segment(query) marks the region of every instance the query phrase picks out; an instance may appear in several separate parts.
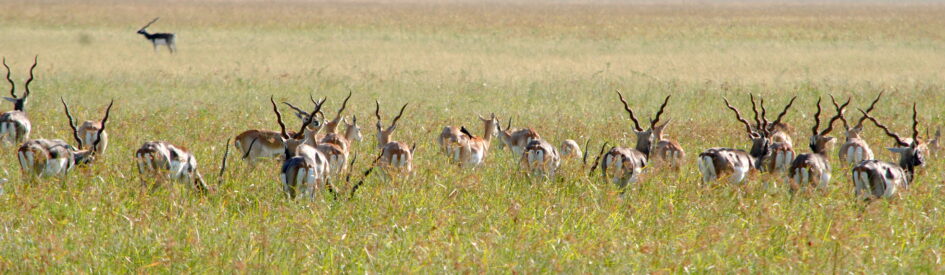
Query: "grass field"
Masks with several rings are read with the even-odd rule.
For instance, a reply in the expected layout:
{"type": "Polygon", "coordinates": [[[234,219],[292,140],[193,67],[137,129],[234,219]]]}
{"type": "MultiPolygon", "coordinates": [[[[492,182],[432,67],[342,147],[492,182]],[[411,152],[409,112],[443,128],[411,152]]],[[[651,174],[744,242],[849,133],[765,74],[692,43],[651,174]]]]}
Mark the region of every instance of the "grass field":
{"type": "MultiPolygon", "coordinates": [[[[442,126],[464,124],[482,132],[475,114],[495,112],[503,121],[513,115],[515,127],[532,127],[557,146],[563,139],[591,140],[592,159],[603,142],[633,146],[631,124],[612,91],[622,89],[642,120],[651,117],[665,95],[674,94],[665,116],[675,121],[668,131],[693,157],[708,147],[725,146],[748,149],[749,141],[720,98],[725,95],[746,112],[748,92],[762,95],[778,109],[793,95],[801,96],[786,120],[797,128],[793,136],[798,152],[809,152],[806,143],[817,96],[853,97],[852,106],[862,108],[881,90],[888,94],[873,114],[907,136],[911,104],[917,101],[922,130],[942,124],[945,82],[945,5],[933,3],[699,3],[679,4],[574,2],[478,4],[469,2],[281,2],[205,1],[0,1],[0,54],[6,57],[21,88],[34,54],[40,61],[28,111],[33,124],[32,138],[70,138],[58,97],[66,97],[79,120],[98,119],[109,99],[115,99],[108,152],[98,164],[77,171],[64,181],[23,182],[12,146],[0,149],[0,177],[9,179],[0,198],[0,271],[7,273],[63,273],[294,272],[345,273],[381,272],[598,273],[603,272],[942,273],[945,244],[943,160],[932,159],[900,199],[864,203],[853,198],[849,169],[837,163],[836,150],[831,150],[834,180],[827,192],[792,196],[784,189],[765,190],[759,176],[744,185],[702,184],[693,159],[678,173],[649,168],[644,179],[625,194],[598,177],[588,177],[579,160],[566,161],[556,182],[531,182],[518,173],[514,155],[493,147],[484,167],[473,171],[447,165],[433,143],[442,126]],[[363,171],[378,152],[374,138],[373,99],[379,99],[387,120],[402,103],[410,103],[394,139],[420,144],[415,161],[418,172],[409,181],[392,183],[371,176],[353,200],[289,201],[282,196],[275,160],[251,170],[233,155],[223,183],[217,178],[225,140],[249,128],[278,129],[268,103],[269,95],[308,106],[308,95],[328,96],[328,110],[336,110],[348,89],[354,92],[348,114],[357,114],[366,138],[354,147],[360,159],[353,170],[363,171]],[[167,185],[151,193],[139,184],[132,160],[134,151],[147,140],[164,140],[191,148],[216,192],[204,196],[182,185],[167,185]],[[162,19],[149,30],[177,32],[179,53],[153,52],[149,43],[134,31],[157,15],[162,19]]],[[[895,160],[883,147],[893,142],[871,125],[865,134],[880,160],[895,160]]]]}

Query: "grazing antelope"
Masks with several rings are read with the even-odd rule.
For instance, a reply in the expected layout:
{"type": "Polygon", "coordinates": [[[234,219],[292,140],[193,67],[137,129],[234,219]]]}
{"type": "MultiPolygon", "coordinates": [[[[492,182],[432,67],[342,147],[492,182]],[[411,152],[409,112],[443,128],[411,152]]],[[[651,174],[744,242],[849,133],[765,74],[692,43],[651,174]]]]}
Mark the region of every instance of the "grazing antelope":
{"type": "Polygon", "coordinates": [[[30,69],[30,76],[25,83],[25,89],[23,97],[18,97],[16,93],[15,84],[11,77],[11,70],[3,58],[3,64],[7,71],[6,79],[10,83],[11,87],[10,91],[11,97],[3,97],[14,104],[14,110],[0,113],[0,143],[4,144],[13,143],[18,144],[28,139],[31,131],[31,124],[25,111],[25,106],[29,97],[31,92],[29,88],[30,83],[34,80],[34,70],[38,63],[38,56],[35,56],[33,64],[30,69]]]}
{"type": "Polygon", "coordinates": [[[490,147],[493,136],[495,136],[498,131],[498,126],[499,122],[494,113],[487,119],[480,115],[478,116],[479,120],[483,122],[484,128],[484,132],[483,137],[477,137],[467,130],[463,125],[460,130],[464,137],[460,150],[460,155],[458,157],[462,164],[468,167],[477,167],[483,163],[490,147]]]}
{"type": "Polygon", "coordinates": [[[446,126],[437,138],[437,142],[442,152],[444,152],[449,157],[451,161],[460,162],[461,158],[462,144],[465,144],[468,137],[462,133],[460,127],[450,126],[446,126]]]}
{"type": "Polygon", "coordinates": [[[376,100],[376,108],[375,115],[377,119],[376,127],[377,131],[378,146],[382,153],[377,165],[383,168],[389,172],[392,170],[398,170],[408,173],[412,172],[413,149],[406,144],[398,141],[392,141],[392,135],[397,126],[397,122],[402,116],[404,111],[408,104],[404,104],[399,113],[392,121],[390,126],[385,129],[382,126],[379,102],[376,100]]]}
{"type": "Polygon", "coordinates": [[[730,181],[733,183],[739,183],[745,179],[750,171],[757,169],[761,159],[770,153],[770,140],[767,136],[767,131],[762,127],[754,127],[745,119],[741,115],[738,109],[731,105],[727,99],[722,97],[728,109],[732,110],[736,116],[736,119],[744,125],[752,144],[749,152],[738,149],[716,147],[708,149],[700,154],[697,160],[698,167],[703,177],[703,182],[708,182],[722,178],[723,176],[730,175],[730,181]]]}
{"type": "Polygon", "coordinates": [[[322,152],[314,146],[309,145],[310,136],[305,134],[306,129],[315,120],[314,116],[321,108],[326,100],[322,100],[304,121],[300,130],[292,136],[287,132],[277,105],[271,96],[270,100],[281,131],[280,136],[284,149],[284,157],[283,164],[280,170],[280,180],[283,185],[283,191],[291,198],[295,198],[297,193],[314,198],[317,190],[321,190],[330,185],[330,165],[328,160],[322,152]]]}
{"type": "Polygon", "coordinates": [[[856,196],[868,199],[873,197],[878,198],[888,198],[897,194],[898,190],[907,188],[915,177],[915,168],[925,165],[925,157],[928,147],[918,139],[918,125],[916,104],[913,103],[913,123],[912,127],[913,133],[911,141],[898,135],[864,111],[859,111],[885,132],[888,136],[893,138],[898,146],[887,149],[900,155],[898,164],[876,160],[866,160],[859,163],[853,168],[852,175],[855,187],[854,191],[856,196]]]}
{"type": "Polygon", "coordinates": [[[578,143],[571,139],[565,139],[560,146],[560,153],[563,158],[579,158],[583,156],[583,153],[578,143]]]}
{"type": "Polygon", "coordinates": [[[820,189],[825,189],[829,183],[831,176],[831,167],[826,153],[831,144],[835,142],[836,138],[827,135],[833,130],[833,123],[838,120],[841,116],[850,102],[849,98],[843,105],[838,105],[834,99],[833,103],[836,110],[837,114],[828,121],[825,129],[818,132],[820,125],[820,116],[822,112],[821,105],[821,99],[817,100],[817,110],[814,116],[815,123],[812,129],[809,146],[812,152],[798,155],[794,160],[791,165],[788,176],[791,181],[791,190],[795,192],[798,188],[810,186],[816,187],[820,189]]]}
{"type": "Polygon", "coordinates": [[[191,184],[200,191],[207,191],[208,188],[202,176],[197,169],[197,162],[194,156],[184,147],[178,146],[162,141],[147,141],[135,153],[136,161],[139,173],[143,176],[147,175],[153,177],[158,180],[168,179],[187,184],[191,184]]]}
{"type": "Polygon", "coordinates": [[[502,129],[498,123],[497,126],[499,129],[499,137],[502,142],[499,145],[500,150],[504,146],[508,146],[515,156],[520,156],[523,154],[525,148],[532,140],[536,140],[541,138],[537,132],[530,128],[519,129],[511,127],[512,119],[510,116],[506,129],[502,129]]]}
{"type": "MultiPolygon", "coordinates": [[[[858,120],[856,125],[851,128],[845,118],[842,115],[840,119],[841,120],[846,131],[846,139],[844,144],[839,149],[838,155],[841,162],[855,165],[865,160],[874,159],[874,154],[867,142],[861,136],[863,129],[863,123],[868,117],[863,116],[858,120]]],[[[880,93],[865,112],[868,114],[870,112],[875,108],[876,103],[880,100],[882,93],[880,93]]]]}
{"type": "Polygon", "coordinates": [[[172,54],[176,51],[175,34],[171,33],[148,33],[146,30],[149,26],[156,22],[160,18],[155,18],[147,24],[137,31],[137,33],[142,35],[151,42],[155,51],[157,51],[157,47],[160,45],[165,45],[172,54]]]}
{"type": "Polygon", "coordinates": [[[637,138],[636,148],[620,147],[614,147],[606,153],[602,160],[602,173],[606,178],[608,169],[613,169],[613,175],[612,182],[623,188],[628,184],[636,182],[642,170],[647,164],[653,141],[653,133],[655,129],[661,129],[667,125],[665,124],[658,126],[658,122],[666,107],[671,96],[667,96],[652,120],[650,120],[650,129],[644,130],[640,125],[632,110],[627,102],[619,91],[617,91],[618,96],[625,110],[634,124],[633,130],[637,138]]]}
{"type": "Polygon", "coordinates": [[[535,139],[530,141],[524,149],[524,151],[520,159],[520,164],[523,169],[528,172],[530,176],[536,177],[540,176],[554,179],[555,174],[557,169],[560,165],[560,155],[555,147],[543,139],[535,139]]]}

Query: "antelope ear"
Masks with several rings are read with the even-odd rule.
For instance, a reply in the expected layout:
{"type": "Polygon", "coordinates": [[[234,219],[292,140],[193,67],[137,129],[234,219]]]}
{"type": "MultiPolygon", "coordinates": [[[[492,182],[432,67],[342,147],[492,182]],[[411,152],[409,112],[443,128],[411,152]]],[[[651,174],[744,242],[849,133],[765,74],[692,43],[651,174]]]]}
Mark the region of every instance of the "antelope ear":
{"type": "Polygon", "coordinates": [[[483,121],[488,121],[488,119],[484,118],[481,114],[477,114],[478,118],[483,121]]]}
{"type": "Polygon", "coordinates": [[[667,126],[673,121],[672,118],[668,118],[666,122],[659,126],[658,127],[660,130],[665,129],[666,125],[667,126]]]}
{"type": "Polygon", "coordinates": [[[17,99],[15,98],[7,97],[3,97],[4,100],[14,103],[16,103],[17,99]]]}
{"type": "Polygon", "coordinates": [[[886,149],[894,153],[903,153],[907,152],[912,148],[902,147],[889,147],[886,149]]]}

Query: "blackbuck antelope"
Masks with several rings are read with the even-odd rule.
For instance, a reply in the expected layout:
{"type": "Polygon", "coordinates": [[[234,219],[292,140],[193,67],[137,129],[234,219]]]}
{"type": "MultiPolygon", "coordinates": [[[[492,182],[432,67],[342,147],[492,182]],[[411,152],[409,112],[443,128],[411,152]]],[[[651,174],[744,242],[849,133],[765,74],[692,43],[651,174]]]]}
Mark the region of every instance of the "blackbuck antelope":
{"type": "Polygon", "coordinates": [[[330,163],[324,154],[316,148],[319,144],[315,140],[315,146],[310,145],[310,136],[305,134],[306,129],[315,119],[315,115],[321,108],[326,100],[322,100],[304,121],[299,131],[292,135],[287,132],[280,112],[274,100],[270,98],[274,112],[281,130],[280,135],[283,146],[284,157],[283,164],[280,170],[280,179],[283,185],[284,192],[291,198],[295,198],[297,193],[302,196],[307,195],[313,199],[318,190],[324,190],[325,186],[330,186],[330,163]]]}
{"type": "MultiPolygon", "coordinates": [[[[64,176],[76,166],[89,164],[94,161],[96,154],[100,154],[97,149],[103,140],[95,139],[88,149],[83,149],[84,141],[81,139],[73,118],[65,101],[61,99],[74,139],[77,143],[77,147],[73,147],[63,140],[57,139],[52,140],[42,139],[29,140],[23,143],[16,153],[23,173],[27,175],[44,177],[51,176],[64,176]]],[[[107,108],[96,134],[100,135],[104,134],[106,124],[114,102],[112,101],[107,108]]]]}
{"type": "Polygon", "coordinates": [[[901,189],[907,188],[915,178],[915,168],[925,165],[925,156],[927,152],[927,145],[918,139],[918,125],[916,104],[913,104],[912,128],[913,132],[911,140],[903,138],[862,110],[859,111],[887,134],[886,135],[893,138],[898,146],[887,149],[900,155],[898,164],[876,160],[866,160],[859,163],[853,168],[852,175],[855,187],[855,196],[868,198],[888,198],[894,196],[901,189]]]}
{"type": "Polygon", "coordinates": [[[382,125],[382,121],[380,113],[380,106],[377,100],[376,105],[375,115],[377,119],[376,127],[377,131],[378,148],[382,150],[382,153],[377,164],[379,166],[389,174],[396,171],[410,173],[412,172],[413,151],[415,148],[408,147],[407,144],[397,141],[392,141],[392,135],[397,125],[398,120],[402,117],[404,111],[408,104],[404,104],[399,113],[392,121],[390,126],[385,129],[382,125]]]}
{"type": "MultiPolygon", "coordinates": [[[[285,144],[283,142],[282,134],[277,131],[261,129],[251,129],[238,134],[234,140],[234,145],[244,157],[243,157],[251,166],[255,166],[256,162],[262,158],[271,158],[283,156],[285,144]]],[[[307,136],[312,137],[318,132],[322,125],[319,120],[315,119],[308,123],[309,126],[304,128],[307,136]]],[[[282,102],[296,111],[296,115],[302,123],[306,123],[308,117],[308,113],[286,102],[282,102]]],[[[297,133],[291,131],[287,133],[291,136],[295,136],[297,133]]],[[[317,106],[319,103],[309,96],[313,103],[317,106]]]]}
{"type": "Polygon", "coordinates": [[[653,139],[655,142],[650,154],[655,162],[660,162],[668,164],[670,168],[679,169],[686,156],[685,151],[677,141],[665,137],[664,132],[667,125],[669,125],[672,120],[668,119],[665,123],[660,126],[653,128],[653,139]]]}
{"type": "Polygon", "coordinates": [[[632,109],[619,91],[617,91],[618,96],[625,110],[634,124],[633,130],[637,138],[636,148],[622,147],[613,147],[603,156],[601,165],[602,173],[606,178],[608,169],[612,170],[612,182],[623,188],[628,184],[636,182],[643,168],[645,168],[648,162],[654,139],[653,134],[655,130],[661,131],[667,124],[658,125],[659,120],[665,109],[671,96],[667,96],[657,112],[650,121],[650,129],[644,130],[640,125],[632,109]]]}
{"type": "Polygon", "coordinates": [[[736,119],[744,125],[752,144],[749,152],[738,149],[716,147],[708,149],[700,154],[697,160],[698,166],[703,177],[703,182],[710,182],[721,178],[729,174],[731,183],[739,183],[745,179],[750,171],[757,169],[762,158],[769,154],[771,141],[767,136],[767,130],[759,124],[755,128],[743,117],[738,109],[731,105],[727,99],[723,97],[726,107],[734,112],[736,119]]]}
{"type": "MultiPolygon", "coordinates": [[[[942,150],[942,146],[940,143],[942,133],[940,128],[936,127],[936,131],[933,139],[931,136],[930,139],[927,144],[928,149],[930,157],[937,157],[941,150],[942,150]]],[[[928,133],[927,131],[927,135],[928,137],[928,133]]]]}
{"type": "MultiPolygon", "coordinates": [[[[347,103],[351,96],[350,92],[337,113],[336,117],[332,120],[324,123],[324,127],[326,134],[321,138],[320,143],[315,147],[320,151],[328,158],[330,164],[332,176],[340,175],[347,170],[348,160],[351,150],[351,141],[355,139],[360,140],[360,129],[357,125],[356,117],[354,117],[353,124],[348,124],[343,117],[343,111],[345,110],[347,103]],[[345,135],[337,134],[337,126],[343,122],[347,127],[345,135]]],[[[315,146],[314,141],[316,137],[314,133],[310,139],[310,145],[315,146]]]]}
{"type": "Polygon", "coordinates": [[[30,83],[34,80],[34,70],[38,63],[38,56],[35,56],[33,64],[30,69],[30,77],[25,83],[25,90],[22,97],[18,97],[16,93],[15,83],[11,77],[12,71],[3,58],[3,64],[7,71],[6,79],[11,85],[10,91],[11,97],[3,97],[14,104],[14,110],[0,113],[0,143],[5,144],[19,144],[28,139],[31,131],[31,123],[25,111],[25,107],[31,92],[29,88],[30,83]]]}
{"type": "Polygon", "coordinates": [[[525,146],[524,151],[520,159],[520,165],[530,176],[537,177],[546,177],[550,179],[554,179],[556,171],[560,165],[560,155],[555,147],[543,139],[533,139],[525,146]]]}
{"type": "Polygon", "coordinates": [[[831,178],[831,168],[827,154],[827,150],[837,139],[828,135],[833,129],[833,124],[842,117],[846,107],[850,102],[849,98],[843,105],[838,105],[831,95],[833,104],[836,110],[837,114],[828,120],[826,128],[819,132],[820,122],[820,116],[822,112],[821,103],[821,99],[818,99],[816,112],[813,117],[815,121],[809,142],[809,146],[812,152],[798,155],[794,160],[791,165],[788,176],[791,181],[790,187],[793,192],[800,188],[815,187],[822,189],[826,188],[831,178]]]}
{"type": "Polygon", "coordinates": [[[797,97],[793,97],[778,116],[774,122],[769,122],[766,116],[767,111],[765,106],[763,97],[759,100],[761,112],[760,117],[756,106],[754,96],[750,94],[756,129],[761,129],[760,133],[768,140],[769,144],[768,153],[761,158],[757,160],[758,169],[763,172],[770,172],[775,174],[779,174],[787,171],[793,160],[796,154],[793,147],[793,141],[790,135],[792,127],[782,121],[785,116],[793,105],[797,97]]]}
{"type": "Polygon", "coordinates": [[[488,119],[479,115],[478,118],[484,125],[484,133],[482,137],[474,136],[465,126],[461,126],[460,130],[464,137],[460,147],[458,159],[462,165],[469,167],[476,167],[484,163],[485,158],[490,148],[493,136],[497,135],[499,122],[494,113],[488,119]]]}
{"type": "Polygon", "coordinates": [[[559,150],[562,158],[580,158],[584,155],[578,143],[574,140],[570,139],[565,139],[562,143],[559,150]]]}
{"type": "Polygon", "coordinates": [[[161,141],[147,141],[135,152],[135,157],[138,170],[144,181],[148,177],[153,177],[154,180],[161,181],[168,179],[177,181],[181,183],[191,184],[197,189],[201,191],[208,191],[206,183],[197,168],[197,160],[186,147],[177,146],[167,142],[161,141]]]}
{"type": "MultiPolygon", "coordinates": [[[[864,129],[863,127],[863,123],[867,118],[866,116],[862,116],[853,127],[850,127],[844,116],[840,117],[845,129],[846,139],[844,144],[839,149],[838,155],[841,163],[847,163],[851,165],[855,165],[865,160],[874,159],[874,154],[867,142],[863,139],[861,135],[864,129]]],[[[880,93],[865,112],[868,114],[874,109],[876,104],[882,96],[882,93],[880,93]]]]}
{"type": "Polygon", "coordinates": [[[446,154],[451,161],[460,162],[461,160],[462,144],[466,143],[467,136],[462,133],[460,127],[452,126],[446,126],[437,138],[437,143],[441,151],[446,154]]]}
{"type": "Polygon", "coordinates": [[[541,138],[537,132],[530,128],[518,129],[520,128],[512,128],[512,118],[510,117],[506,128],[502,129],[498,123],[497,126],[499,129],[499,137],[502,142],[498,144],[500,149],[504,146],[508,146],[515,156],[521,156],[523,153],[525,148],[532,140],[536,140],[541,138]]]}
{"type": "Polygon", "coordinates": [[[171,33],[148,33],[146,29],[151,25],[156,22],[160,18],[155,18],[147,24],[138,30],[137,33],[142,35],[148,40],[152,43],[154,51],[157,51],[158,45],[165,45],[172,54],[176,51],[175,34],[171,33]]]}

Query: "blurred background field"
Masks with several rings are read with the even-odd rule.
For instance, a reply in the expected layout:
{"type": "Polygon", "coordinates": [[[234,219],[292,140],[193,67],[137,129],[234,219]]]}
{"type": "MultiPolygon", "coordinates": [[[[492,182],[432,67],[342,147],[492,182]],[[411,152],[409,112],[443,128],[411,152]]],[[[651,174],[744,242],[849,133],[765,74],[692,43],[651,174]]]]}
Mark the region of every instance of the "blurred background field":
{"type": "MultiPolygon", "coordinates": [[[[778,109],[793,95],[801,96],[786,120],[796,127],[794,148],[804,153],[817,96],[853,97],[852,106],[863,108],[880,90],[888,93],[874,114],[900,133],[908,134],[911,103],[918,102],[922,133],[941,125],[945,68],[945,4],[933,2],[604,2],[582,1],[515,2],[337,1],[4,1],[0,2],[0,48],[21,88],[34,54],[40,61],[28,109],[35,137],[68,139],[69,131],[57,97],[66,97],[79,120],[98,119],[109,99],[116,99],[109,149],[101,163],[74,173],[67,181],[22,182],[12,147],[0,149],[0,176],[10,179],[0,197],[0,270],[11,272],[282,272],[581,272],[839,272],[942,273],[941,253],[945,242],[942,160],[933,159],[901,199],[867,204],[853,199],[848,167],[840,165],[831,149],[834,179],[829,192],[792,197],[783,189],[766,190],[759,176],[743,186],[702,184],[693,160],[678,173],[649,169],[644,180],[622,197],[615,187],[587,174],[579,160],[566,161],[559,181],[534,183],[517,174],[514,156],[493,146],[484,168],[468,171],[446,164],[433,142],[443,125],[465,125],[481,133],[476,114],[496,113],[503,121],[514,115],[514,127],[532,127],[556,145],[567,138],[591,142],[592,159],[603,142],[632,146],[630,123],[612,91],[622,89],[639,116],[650,118],[665,95],[674,94],[666,116],[675,120],[668,131],[693,157],[707,147],[726,146],[748,149],[748,139],[720,100],[725,95],[746,112],[748,92],[762,95],[778,109]],[[357,115],[365,138],[354,146],[360,160],[353,169],[359,173],[378,152],[374,138],[373,99],[379,99],[387,120],[402,103],[410,103],[394,139],[419,144],[416,175],[407,182],[388,183],[372,176],[353,201],[289,201],[281,196],[275,160],[251,170],[233,155],[224,183],[215,184],[225,141],[247,128],[277,129],[267,96],[308,106],[308,95],[327,96],[330,117],[350,89],[354,94],[347,113],[357,115]],[[146,140],[164,140],[191,148],[217,192],[204,197],[179,184],[148,192],[139,185],[132,161],[133,151],[146,140]],[[149,43],[134,32],[153,17],[162,17],[148,30],[177,33],[179,53],[153,52],[149,43]]],[[[880,160],[895,160],[882,148],[892,141],[870,126],[866,136],[880,160]]]]}

